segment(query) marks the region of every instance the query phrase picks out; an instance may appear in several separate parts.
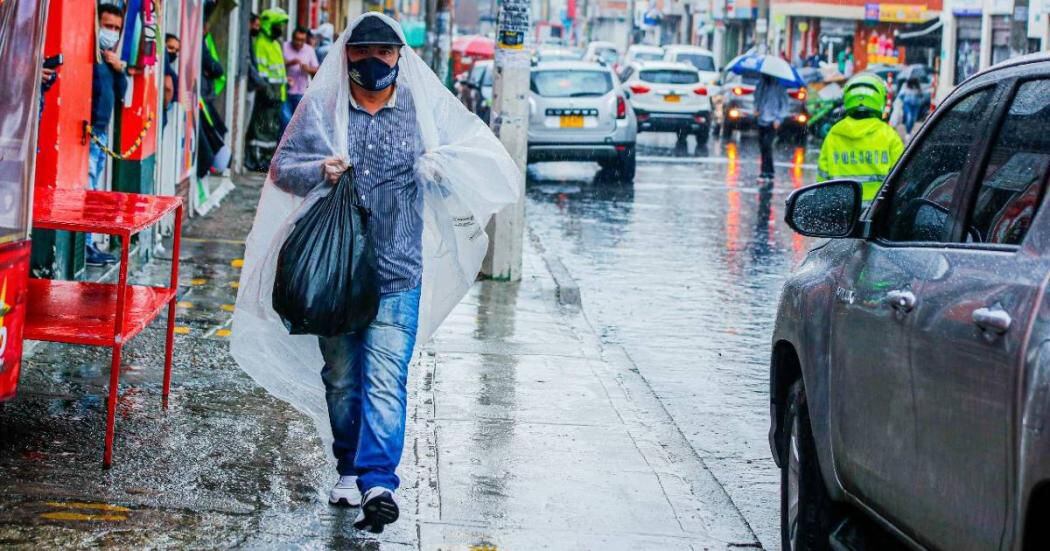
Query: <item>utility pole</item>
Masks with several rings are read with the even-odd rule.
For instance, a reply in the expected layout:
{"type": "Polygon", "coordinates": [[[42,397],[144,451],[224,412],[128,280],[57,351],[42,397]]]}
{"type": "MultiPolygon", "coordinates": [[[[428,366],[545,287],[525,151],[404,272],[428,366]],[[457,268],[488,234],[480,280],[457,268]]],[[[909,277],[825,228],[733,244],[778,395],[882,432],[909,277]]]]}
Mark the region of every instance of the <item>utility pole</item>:
{"type": "Polygon", "coordinates": [[[436,23],[436,57],[433,68],[446,87],[451,87],[451,59],[453,12],[453,0],[437,0],[435,17],[436,23]]]}
{"type": "Polygon", "coordinates": [[[531,32],[531,0],[502,0],[498,17],[497,42],[491,123],[493,130],[518,166],[519,186],[523,193],[515,204],[508,206],[494,216],[487,229],[490,241],[488,254],[482,266],[482,273],[493,280],[516,281],[521,280],[524,221],[524,195],[528,132],[528,99],[531,64],[531,55],[526,43],[531,32]]]}
{"type": "Polygon", "coordinates": [[[1011,57],[1014,57],[1026,54],[1028,50],[1028,32],[1029,10],[1029,0],[1014,0],[1011,22],[1010,45],[1011,53],[1011,57]]]}
{"type": "Polygon", "coordinates": [[[637,11],[636,0],[628,0],[627,7],[627,38],[625,46],[625,50],[634,44],[635,36],[635,28],[637,16],[637,11]]]}
{"type": "Polygon", "coordinates": [[[437,32],[436,25],[437,0],[423,0],[424,17],[426,32],[426,37],[423,55],[423,59],[428,66],[433,70],[435,66],[434,62],[436,55],[437,32]]]}
{"type": "Polygon", "coordinates": [[[769,26],[770,0],[759,0],[758,5],[758,13],[756,22],[755,43],[756,49],[759,54],[763,54],[768,53],[768,34],[769,26]]]}

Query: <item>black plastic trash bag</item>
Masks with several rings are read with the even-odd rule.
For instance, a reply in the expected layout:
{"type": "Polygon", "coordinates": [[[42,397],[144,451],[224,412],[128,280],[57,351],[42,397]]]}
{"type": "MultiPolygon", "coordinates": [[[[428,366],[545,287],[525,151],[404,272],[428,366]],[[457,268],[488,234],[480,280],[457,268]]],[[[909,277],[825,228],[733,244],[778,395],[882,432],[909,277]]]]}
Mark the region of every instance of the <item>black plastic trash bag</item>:
{"type": "Polygon", "coordinates": [[[310,334],[327,337],[349,334],[366,328],[377,315],[380,296],[374,249],[369,233],[369,212],[359,201],[354,189],[352,168],[342,176],[335,188],[325,197],[321,199],[297,222],[281,248],[278,259],[272,301],[274,308],[291,334],[310,334]]]}

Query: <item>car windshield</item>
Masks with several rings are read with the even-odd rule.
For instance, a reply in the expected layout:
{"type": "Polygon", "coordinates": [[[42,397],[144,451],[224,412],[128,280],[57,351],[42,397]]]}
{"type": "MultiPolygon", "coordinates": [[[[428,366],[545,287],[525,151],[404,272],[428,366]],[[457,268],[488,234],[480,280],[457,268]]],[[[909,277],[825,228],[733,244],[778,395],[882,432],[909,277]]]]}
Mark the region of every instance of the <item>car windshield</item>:
{"type": "Polygon", "coordinates": [[[757,86],[759,81],[759,77],[752,75],[745,76],[730,72],[728,72],[725,81],[726,83],[739,84],[743,84],[753,86],[757,86]]]}
{"type": "Polygon", "coordinates": [[[563,50],[553,50],[549,51],[541,51],[538,55],[540,62],[561,61],[573,61],[578,60],[582,57],[575,52],[563,50]]]}
{"type": "Polygon", "coordinates": [[[570,97],[603,96],[612,90],[612,80],[608,72],[584,70],[567,70],[548,70],[533,72],[532,77],[531,90],[543,97],[570,97]]]}
{"type": "Polygon", "coordinates": [[[698,70],[711,72],[716,71],[713,57],[707,55],[696,53],[679,53],[676,58],[677,62],[687,63],[692,65],[698,70]]]}
{"type": "Polygon", "coordinates": [[[615,63],[618,58],[618,53],[613,49],[601,49],[597,51],[597,56],[599,60],[605,63],[615,63]]]}
{"type": "Polygon", "coordinates": [[[667,69],[655,70],[657,69],[641,70],[639,74],[639,79],[643,81],[658,84],[693,84],[699,82],[697,73],[690,71],[667,69]]]}
{"type": "Polygon", "coordinates": [[[635,52],[633,55],[636,60],[641,61],[654,61],[661,60],[663,57],[662,53],[658,52],[635,52]]]}

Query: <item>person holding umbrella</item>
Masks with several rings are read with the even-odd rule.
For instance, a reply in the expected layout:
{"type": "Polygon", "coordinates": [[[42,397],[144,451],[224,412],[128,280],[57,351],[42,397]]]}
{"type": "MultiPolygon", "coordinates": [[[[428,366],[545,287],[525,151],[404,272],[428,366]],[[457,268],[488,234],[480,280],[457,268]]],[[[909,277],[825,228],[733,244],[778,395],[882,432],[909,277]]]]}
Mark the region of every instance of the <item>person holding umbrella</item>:
{"type": "Polygon", "coordinates": [[[758,127],[761,164],[759,180],[771,182],[774,176],[773,144],[782,119],[787,114],[788,102],[788,97],[785,89],[776,78],[767,74],[762,74],[755,91],[756,122],[758,127]]]}
{"type": "Polygon", "coordinates": [[[756,120],[759,132],[761,159],[760,181],[772,181],[774,175],[773,144],[782,119],[788,114],[788,99],[786,87],[800,87],[806,85],[795,68],[782,58],[771,55],[755,53],[747,53],[736,58],[728,63],[728,70],[741,75],[759,76],[760,80],[755,91],[756,120]]]}

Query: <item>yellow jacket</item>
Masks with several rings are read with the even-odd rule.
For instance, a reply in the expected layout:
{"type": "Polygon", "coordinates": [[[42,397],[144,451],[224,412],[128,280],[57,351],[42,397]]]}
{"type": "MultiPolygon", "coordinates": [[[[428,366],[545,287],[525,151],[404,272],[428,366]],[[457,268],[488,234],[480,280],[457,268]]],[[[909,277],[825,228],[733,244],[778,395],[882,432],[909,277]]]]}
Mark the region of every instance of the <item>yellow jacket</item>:
{"type": "Polygon", "coordinates": [[[833,126],[822,145],[818,163],[818,177],[819,181],[843,178],[853,179],[861,182],[863,189],[863,200],[868,203],[875,198],[884,180],[903,152],[904,146],[899,134],[890,125],[875,117],[859,119],[852,118],[848,116],[833,126]]]}

